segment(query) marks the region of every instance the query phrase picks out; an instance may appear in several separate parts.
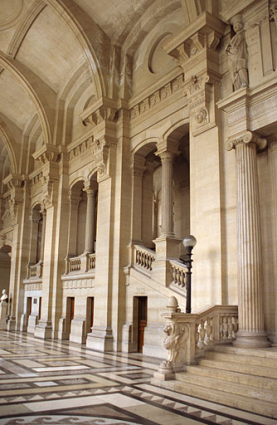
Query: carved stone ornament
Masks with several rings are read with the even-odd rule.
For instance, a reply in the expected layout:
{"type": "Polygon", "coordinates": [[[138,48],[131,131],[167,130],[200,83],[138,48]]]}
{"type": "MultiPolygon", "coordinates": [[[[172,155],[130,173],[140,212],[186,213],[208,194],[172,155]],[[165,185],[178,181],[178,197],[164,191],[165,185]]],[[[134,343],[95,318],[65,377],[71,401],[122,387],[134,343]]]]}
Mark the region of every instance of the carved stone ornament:
{"type": "Polygon", "coordinates": [[[46,164],[50,162],[57,162],[59,158],[60,148],[57,146],[48,144],[44,144],[41,148],[32,155],[35,160],[37,160],[43,164],[46,164]]]}
{"type": "Polygon", "coordinates": [[[232,18],[231,22],[234,28],[235,34],[227,45],[226,50],[228,58],[228,64],[232,80],[233,86],[233,90],[235,91],[243,87],[248,87],[249,83],[248,78],[248,73],[247,62],[248,56],[246,43],[245,39],[244,28],[241,15],[237,15],[232,18]]]}
{"type": "Polygon", "coordinates": [[[167,351],[168,349],[168,356],[167,360],[163,361],[160,366],[160,368],[170,368],[174,369],[174,368],[178,363],[178,359],[180,352],[185,350],[185,344],[188,339],[189,335],[189,326],[181,324],[173,321],[167,321],[164,330],[166,336],[163,343],[167,351]]]}
{"type": "Polygon", "coordinates": [[[114,108],[101,106],[101,107],[97,109],[90,114],[82,121],[84,126],[85,125],[90,124],[94,126],[98,125],[104,121],[115,121],[116,115],[117,110],[114,108]]]}
{"type": "Polygon", "coordinates": [[[109,171],[109,162],[110,148],[113,143],[106,138],[107,137],[102,137],[102,138],[95,140],[93,144],[93,151],[95,162],[97,169],[98,177],[104,177],[108,175],[109,171]]]}
{"type": "Polygon", "coordinates": [[[208,112],[206,108],[204,107],[205,108],[200,108],[195,114],[195,120],[199,126],[202,125],[206,124],[208,120],[208,112]]]}
{"type": "Polygon", "coordinates": [[[44,176],[43,179],[42,186],[42,190],[41,194],[42,198],[42,203],[45,209],[49,208],[52,206],[53,196],[53,188],[54,182],[50,180],[50,177],[48,176],[44,176]]]}
{"type": "Polygon", "coordinates": [[[239,144],[247,144],[252,143],[256,144],[258,149],[260,150],[264,149],[267,145],[267,140],[263,138],[258,137],[256,134],[250,131],[246,131],[244,132],[239,134],[234,138],[228,139],[225,146],[227,151],[229,151],[235,148],[239,144]]]}

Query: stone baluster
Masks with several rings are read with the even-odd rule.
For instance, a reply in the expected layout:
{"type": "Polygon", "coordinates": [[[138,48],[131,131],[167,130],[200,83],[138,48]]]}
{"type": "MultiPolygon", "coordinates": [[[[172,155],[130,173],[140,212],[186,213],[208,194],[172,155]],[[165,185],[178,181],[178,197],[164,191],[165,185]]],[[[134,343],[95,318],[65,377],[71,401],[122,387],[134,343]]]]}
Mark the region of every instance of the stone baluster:
{"type": "Polygon", "coordinates": [[[239,294],[238,292],[239,329],[236,340],[233,344],[239,347],[247,347],[251,348],[266,347],[270,345],[267,339],[267,335],[264,329],[263,295],[262,291],[261,272],[261,246],[260,223],[257,160],[257,148],[264,148],[267,140],[256,137],[254,133],[247,131],[235,138],[228,141],[226,146],[227,150],[236,149],[237,177],[237,211],[238,233],[238,280],[239,294]]]}

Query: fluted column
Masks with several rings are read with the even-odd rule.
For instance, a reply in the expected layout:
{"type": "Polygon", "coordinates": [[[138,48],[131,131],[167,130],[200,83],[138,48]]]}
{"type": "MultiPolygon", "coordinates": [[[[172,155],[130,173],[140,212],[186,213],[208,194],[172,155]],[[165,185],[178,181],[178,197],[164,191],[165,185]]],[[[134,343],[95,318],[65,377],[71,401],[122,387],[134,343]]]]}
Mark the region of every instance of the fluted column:
{"type": "Polygon", "coordinates": [[[162,237],[174,237],[173,224],[173,157],[174,159],[172,152],[166,151],[159,154],[162,164],[162,195],[161,199],[162,205],[162,237]]]}
{"type": "Polygon", "coordinates": [[[87,202],[86,221],[86,225],[85,246],[85,253],[93,253],[94,246],[95,232],[95,210],[96,190],[91,187],[85,187],[84,190],[86,192],[87,196],[87,202]]]}
{"type": "Polygon", "coordinates": [[[239,330],[234,345],[240,347],[265,347],[270,345],[267,339],[267,335],[264,329],[264,317],[261,266],[261,243],[260,224],[259,201],[258,179],[257,164],[257,147],[262,148],[266,147],[266,140],[257,138],[251,131],[247,131],[235,138],[227,142],[227,151],[235,148],[236,152],[237,178],[237,210],[238,244],[238,304],[239,330]]]}

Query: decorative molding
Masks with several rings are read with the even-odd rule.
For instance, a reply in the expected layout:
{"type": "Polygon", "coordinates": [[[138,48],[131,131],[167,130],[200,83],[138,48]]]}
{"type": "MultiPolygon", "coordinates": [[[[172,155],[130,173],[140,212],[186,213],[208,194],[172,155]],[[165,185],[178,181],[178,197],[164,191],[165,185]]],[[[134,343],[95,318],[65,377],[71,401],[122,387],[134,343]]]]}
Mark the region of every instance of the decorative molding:
{"type": "Polygon", "coordinates": [[[77,158],[86,153],[87,153],[88,150],[92,148],[93,144],[93,140],[94,140],[93,136],[91,136],[84,140],[81,139],[76,145],[75,143],[73,147],[68,147],[68,161],[71,161],[77,158]]]}
{"type": "Polygon", "coordinates": [[[61,153],[61,147],[55,145],[49,144],[44,144],[40,149],[32,154],[33,158],[36,160],[40,161],[42,164],[46,164],[50,162],[58,162],[59,156],[60,151],[61,153]]]}
{"type": "Polygon", "coordinates": [[[130,120],[134,120],[154,107],[163,101],[183,88],[184,77],[183,73],[168,83],[163,86],[140,102],[131,108],[130,113],[130,120]]]}
{"type": "Polygon", "coordinates": [[[87,126],[89,124],[95,127],[104,122],[110,121],[111,122],[115,122],[117,117],[117,109],[116,104],[113,100],[106,98],[102,98],[97,100],[94,104],[85,109],[80,115],[83,125],[87,126]]]}

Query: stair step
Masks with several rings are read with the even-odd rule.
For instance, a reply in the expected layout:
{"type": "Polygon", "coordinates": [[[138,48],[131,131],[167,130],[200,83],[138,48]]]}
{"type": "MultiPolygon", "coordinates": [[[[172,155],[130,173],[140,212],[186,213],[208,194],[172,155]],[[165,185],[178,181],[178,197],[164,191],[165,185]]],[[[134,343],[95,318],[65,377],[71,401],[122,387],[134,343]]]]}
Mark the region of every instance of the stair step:
{"type": "Polygon", "coordinates": [[[215,345],[214,347],[214,351],[219,352],[229,353],[233,353],[241,355],[251,355],[251,357],[273,358],[273,359],[277,360],[277,347],[272,347],[260,349],[256,349],[254,350],[247,348],[240,348],[229,345],[215,345]]]}
{"type": "Polygon", "coordinates": [[[226,397],[233,397],[233,395],[242,396],[247,397],[253,400],[261,400],[272,403],[276,403],[277,397],[277,391],[261,388],[253,387],[242,384],[236,383],[226,382],[220,379],[212,378],[203,376],[195,375],[186,372],[184,373],[176,373],[176,380],[181,381],[191,387],[191,384],[200,386],[206,389],[206,392],[208,392],[212,389],[216,390],[220,389],[221,393],[225,393],[226,397]]]}
{"type": "Polygon", "coordinates": [[[253,376],[252,374],[248,374],[232,371],[199,365],[200,366],[187,366],[187,373],[189,374],[203,376],[207,378],[213,378],[222,380],[236,384],[248,385],[262,389],[269,390],[277,390],[277,380],[263,377],[259,376],[253,376]]]}
{"type": "Polygon", "coordinates": [[[218,360],[206,359],[202,359],[199,361],[199,365],[204,366],[211,368],[242,373],[250,375],[263,377],[277,379],[277,368],[270,368],[262,366],[255,366],[254,368],[252,364],[235,362],[230,362],[218,360]]]}
{"type": "Polygon", "coordinates": [[[215,402],[225,405],[244,410],[254,413],[267,416],[274,418],[277,418],[277,405],[273,403],[267,402],[262,400],[252,399],[244,396],[233,394],[229,394],[220,390],[216,390],[211,388],[207,389],[206,387],[201,386],[190,383],[189,385],[185,382],[175,380],[169,381],[165,381],[153,380],[152,383],[159,386],[188,395],[215,402]]]}
{"type": "Polygon", "coordinates": [[[249,353],[251,355],[238,355],[237,353],[227,352],[211,351],[206,353],[206,358],[208,359],[224,361],[236,363],[241,363],[245,364],[246,363],[255,366],[260,366],[273,368],[277,368],[277,361],[275,358],[271,358],[263,357],[253,356],[249,353]]]}

